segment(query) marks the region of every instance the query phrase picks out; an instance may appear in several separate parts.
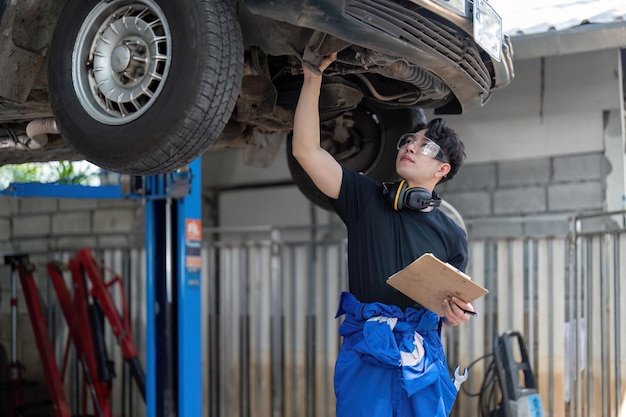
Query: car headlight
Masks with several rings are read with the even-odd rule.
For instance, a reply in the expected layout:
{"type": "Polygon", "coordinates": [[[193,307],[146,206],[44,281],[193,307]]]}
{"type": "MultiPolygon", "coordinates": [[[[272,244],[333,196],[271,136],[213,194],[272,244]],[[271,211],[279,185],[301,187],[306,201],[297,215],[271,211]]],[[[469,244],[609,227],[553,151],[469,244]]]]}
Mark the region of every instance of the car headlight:
{"type": "Polygon", "coordinates": [[[501,58],[503,35],[502,24],[502,20],[490,4],[485,0],[474,0],[473,27],[473,33],[475,41],[495,60],[499,62],[501,58]]]}

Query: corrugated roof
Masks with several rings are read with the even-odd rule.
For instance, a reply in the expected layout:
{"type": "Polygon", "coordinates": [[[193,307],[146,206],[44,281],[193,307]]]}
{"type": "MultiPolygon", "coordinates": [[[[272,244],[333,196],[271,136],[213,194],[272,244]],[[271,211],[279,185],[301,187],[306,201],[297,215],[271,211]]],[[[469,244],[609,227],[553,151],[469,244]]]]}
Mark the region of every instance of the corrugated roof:
{"type": "Polygon", "coordinates": [[[489,1],[502,17],[504,31],[511,36],[519,36],[564,30],[590,23],[597,24],[611,24],[619,22],[626,22],[626,0],[496,0],[489,1]]]}

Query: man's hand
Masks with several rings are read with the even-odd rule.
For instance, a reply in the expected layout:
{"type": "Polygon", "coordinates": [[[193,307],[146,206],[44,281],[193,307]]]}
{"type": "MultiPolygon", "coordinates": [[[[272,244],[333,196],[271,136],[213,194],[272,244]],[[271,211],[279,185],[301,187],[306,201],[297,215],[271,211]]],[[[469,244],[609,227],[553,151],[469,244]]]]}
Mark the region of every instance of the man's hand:
{"type": "Polygon", "coordinates": [[[302,62],[303,75],[306,78],[310,77],[311,75],[320,76],[329,65],[337,59],[337,53],[332,53],[332,54],[322,59],[319,66],[319,74],[313,71],[305,62],[302,62]]]}
{"type": "Polygon", "coordinates": [[[475,311],[471,303],[466,303],[458,298],[453,296],[450,300],[444,300],[443,304],[444,312],[445,312],[444,319],[444,325],[449,326],[457,326],[470,319],[470,315],[464,311],[475,311]]]}

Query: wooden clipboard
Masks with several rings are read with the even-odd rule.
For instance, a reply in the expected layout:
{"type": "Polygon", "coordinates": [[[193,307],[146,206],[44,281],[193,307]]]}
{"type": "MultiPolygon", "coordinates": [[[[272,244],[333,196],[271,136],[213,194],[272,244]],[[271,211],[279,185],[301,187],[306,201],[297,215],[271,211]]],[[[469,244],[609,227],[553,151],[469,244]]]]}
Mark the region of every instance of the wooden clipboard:
{"type": "Polygon", "coordinates": [[[444,313],[442,304],[444,299],[449,299],[454,295],[465,302],[469,303],[488,293],[487,289],[476,283],[467,275],[449,264],[443,262],[430,253],[426,253],[400,271],[388,278],[387,283],[420,304],[434,312],[441,317],[444,313]]]}

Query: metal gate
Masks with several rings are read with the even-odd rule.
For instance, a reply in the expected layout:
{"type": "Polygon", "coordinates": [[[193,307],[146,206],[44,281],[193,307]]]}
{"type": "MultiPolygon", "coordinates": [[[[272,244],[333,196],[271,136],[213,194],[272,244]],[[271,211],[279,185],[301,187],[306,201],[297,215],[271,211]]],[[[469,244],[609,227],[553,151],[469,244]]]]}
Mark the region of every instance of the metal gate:
{"type": "MultiPolygon", "coordinates": [[[[444,331],[444,341],[450,366],[470,367],[470,378],[462,387],[473,396],[461,392],[453,410],[452,416],[482,417],[490,407],[484,381],[489,369],[494,338],[508,329],[524,334],[546,417],[618,417],[624,414],[626,342],[620,330],[626,311],[620,304],[626,272],[626,212],[563,219],[571,230],[566,237],[517,237],[471,240],[468,274],[491,291],[474,304],[480,315],[462,326],[444,331]]],[[[202,318],[203,324],[203,416],[216,417],[334,417],[333,369],[340,343],[338,335],[339,320],[334,318],[340,292],[347,288],[346,237],[342,225],[332,227],[204,229],[202,318]]],[[[145,353],[145,253],[140,249],[98,250],[98,256],[124,278],[131,311],[134,340],[141,355],[145,353]]],[[[145,408],[131,383],[112,332],[105,335],[121,381],[114,393],[115,416],[145,415],[145,408]]],[[[39,278],[49,306],[49,323],[58,358],[62,360],[67,331],[44,275],[39,278]]],[[[66,381],[69,392],[76,394],[77,367],[74,361],[72,376],[66,381]]],[[[72,252],[45,252],[48,259],[65,260],[72,252]]]]}
{"type": "Polygon", "coordinates": [[[203,304],[206,308],[208,349],[205,379],[208,392],[206,403],[210,416],[334,416],[334,395],[332,384],[334,361],[339,345],[338,324],[333,318],[341,290],[346,287],[345,238],[331,236],[337,231],[325,230],[257,228],[242,230],[211,230],[204,233],[205,238],[212,234],[216,239],[206,243],[204,260],[208,274],[205,280],[207,299],[203,304]]]}
{"type": "MultiPolygon", "coordinates": [[[[474,304],[481,316],[460,327],[443,331],[450,366],[470,367],[470,378],[463,387],[474,396],[461,392],[451,415],[475,417],[483,416],[493,404],[485,400],[483,380],[489,369],[494,338],[506,330],[517,330],[524,336],[546,416],[563,417],[595,416],[602,417],[619,416],[622,410],[626,353],[620,329],[624,312],[620,307],[621,287],[626,275],[626,262],[622,262],[626,241],[625,212],[567,218],[571,230],[567,237],[517,237],[471,241],[468,274],[491,291],[474,304]]],[[[347,288],[346,240],[341,226],[333,228],[280,228],[206,229],[204,235],[204,292],[206,356],[204,370],[206,415],[213,417],[314,417],[334,417],[333,367],[340,343],[337,331],[340,321],[334,318],[340,292],[347,288]]]]}

